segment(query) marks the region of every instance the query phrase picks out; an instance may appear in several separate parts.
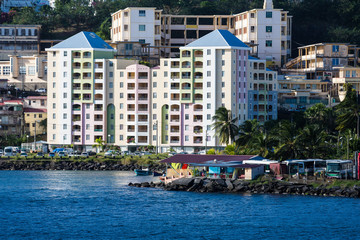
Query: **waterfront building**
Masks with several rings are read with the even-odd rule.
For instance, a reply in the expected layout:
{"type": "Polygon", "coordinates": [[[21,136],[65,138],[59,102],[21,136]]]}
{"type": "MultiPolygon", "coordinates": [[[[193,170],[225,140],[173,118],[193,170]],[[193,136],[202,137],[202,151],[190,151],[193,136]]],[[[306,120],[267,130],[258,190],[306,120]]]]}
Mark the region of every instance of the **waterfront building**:
{"type": "Polygon", "coordinates": [[[330,81],[325,81],[318,79],[308,79],[304,76],[294,76],[287,76],[283,79],[279,79],[278,82],[279,86],[278,91],[278,106],[279,110],[294,111],[304,111],[308,108],[318,103],[322,103],[327,106],[333,106],[337,104],[336,94],[331,95],[332,91],[332,85],[330,81]]]}
{"type": "Polygon", "coordinates": [[[7,85],[12,85],[22,90],[34,90],[40,88],[47,88],[47,59],[45,55],[22,56],[14,55],[9,55],[10,60],[6,61],[0,61],[0,77],[2,80],[7,82],[7,85]]]}
{"type": "Polygon", "coordinates": [[[216,30],[180,49],[180,58],[162,58],[158,66],[152,68],[141,64],[137,60],[114,59],[114,50],[93,33],[82,32],[47,50],[49,66],[48,97],[48,142],[53,145],[64,145],[73,144],[78,147],[92,148],[97,138],[101,138],[108,143],[118,145],[123,149],[134,151],[140,146],[155,145],[161,153],[170,149],[190,151],[219,146],[219,142],[212,128],[212,118],[219,107],[224,107],[232,111],[232,118],[238,118],[238,125],[249,119],[257,119],[262,122],[277,118],[276,91],[277,73],[266,69],[264,60],[249,57],[250,48],[227,30],[216,30]]]}
{"type": "Polygon", "coordinates": [[[92,32],[81,32],[73,36],[48,49],[48,71],[49,75],[48,82],[48,116],[47,137],[49,144],[65,145],[92,146],[97,138],[101,138],[106,141],[106,133],[105,129],[108,120],[114,120],[114,116],[107,115],[107,100],[111,97],[107,90],[108,78],[112,79],[113,72],[109,71],[106,64],[104,64],[106,59],[112,59],[114,52],[113,48],[92,32]]]}
{"type": "MultiPolygon", "coordinates": [[[[151,54],[158,54],[164,57],[179,57],[179,47],[184,46],[204,36],[214,30],[219,29],[227,30],[252,47],[252,53],[256,54],[262,59],[267,60],[267,65],[273,65],[282,66],[289,58],[291,54],[291,39],[292,17],[288,15],[288,12],[280,9],[274,9],[272,0],[264,0],[264,5],[263,9],[255,9],[241,13],[230,15],[181,15],[163,14],[161,10],[157,10],[154,8],[128,8],[120,10],[112,14],[112,21],[111,36],[112,42],[137,42],[148,44],[151,49],[151,54]]],[[[127,46],[131,49],[131,43],[127,46]]]]}

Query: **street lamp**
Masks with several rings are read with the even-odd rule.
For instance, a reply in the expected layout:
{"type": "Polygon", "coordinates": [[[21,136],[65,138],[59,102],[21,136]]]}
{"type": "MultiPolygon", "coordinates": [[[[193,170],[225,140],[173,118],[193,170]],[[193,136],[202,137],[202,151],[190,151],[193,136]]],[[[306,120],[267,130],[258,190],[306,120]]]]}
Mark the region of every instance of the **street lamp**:
{"type": "Polygon", "coordinates": [[[108,135],[108,143],[110,143],[110,139],[111,135],[109,133],[108,135]]]}

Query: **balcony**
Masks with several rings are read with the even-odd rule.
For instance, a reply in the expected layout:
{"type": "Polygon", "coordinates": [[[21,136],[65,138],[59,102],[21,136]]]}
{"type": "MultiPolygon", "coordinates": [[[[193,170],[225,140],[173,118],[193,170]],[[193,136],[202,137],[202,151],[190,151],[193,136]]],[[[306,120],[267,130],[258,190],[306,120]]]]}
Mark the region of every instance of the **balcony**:
{"type": "Polygon", "coordinates": [[[201,105],[194,105],[194,110],[195,112],[199,112],[203,111],[203,106],[201,105]]]}
{"type": "Polygon", "coordinates": [[[95,83],[95,90],[103,90],[103,84],[101,83],[95,83]]]}
{"type": "Polygon", "coordinates": [[[194,115],[194,122],[202,122],[203,120],[202,115],[194,115]]]}
{"type": "Polygon", "coordinates": [[[171,90],[179,90],[179,83],[171,83],[171,90]]]}
{"type": "Polygon", "coordinates": [[[148,73],[146,72],[139,72],[138,75],[138,79],[148,79],[148,73]]]}
{"type": "Polygon", "coordinates": [[[195,126],[194,128],[194,132],[195,134],[199,134],[203,133],[203,127],[199,126],[195,126]]]}
{"type": "Polygon", "coordinates": [[[135,94],[128,94],[127,100],[131,101],[135,100],[135,94]]]}
{"type": "Polygon", "coordinates": [[[75,104],[74,106],[73,104],[73,109],[71,110],[76,111],[80,111],[81,110],[81,106],[79,104],[75,104]]]}
{"type": "Polygon", "coordinates": [[[81,90],[81,85],[77,83],[78,84],[73,84],[73,90],[81,90]]]}
{"type": "Polygon", "coordinates": [[[81,64],[78,62],[74,62],[73,65],[73,69],[80,69],[81,68],[81,64]]]}
{"type": "Polygon", "coordinates": [[[95,100],[103,100],[103,95],[101,94],[95,94],[95,100]]]}
{"type": "Polygon", "coordinates": [[[148,95],[146,94],[139,94],[138,96],[138,100],[143,101],[147,101],[148,99],[148,95]]]}
{"type": "Polygon", "coordinates": [[[148,131],[148,130],[147,126],[138,126],[138,132],[142,132],[143,133],[148,131]]]}
{"type": "Polygon", "coordinates": [[[144,115],[139,115],[138,118],[138,122],[147,122],[148,120],[148,116],[147,115],[143,116],[144,115]]]}
{"type": "Polygon", "coordinates": [[[140,90],[148,90],[148,84],[146,83],[139,83],[138,88],[140,90]]]}
{"type": "Polygon", "coordinates": [[[135,132],[135,126],[131,125],[132,126],[128,126],[127,131],[128,132],[135,132]]]}
{"type": "Polygon", "coordinates": [[[94,117],[94,121],[103,121],[103,115],[95,115],[94,117]]]}
{"type": "Polygon", "coordinates": [[[84,52],[83,54],[83,58],[91,58],[91,52],[84,52]]]}
{"type": "Polygon", "coordinates": [[[180,78],[180,74],[177,72],[172,72],[171,75],[171,79],[179,79],[180,78]]]}
{"type": "Polygon", "coordinates": [[[135,72],[128,72],[128,77],[126,78],[131,79],[135,79],[135,72]]]}
{"type": "Polygon", "coordinates": [[[103,126],[101,125],[95,125],[94,130],[96,132],[103,132],[103,126]]]}
{"type": "Polygon", "coordinates": [[[83,64],[83,68],[86,69],[91,69],[91,63],[90,62],[86,62],[84,63],[83,64]]]}
{"type": "Polygon", "coordinates": [[[191,73],[189,72],[183,72],[182,75],[182,79],[190,79],[191,77],[191,73]]]}
{"type": "Polygon", "coordinates": [[[171,112],[178,112],[180,109],[181,108],[177,105],[172,105],[171,108],[171,112]]]}
{"type": "Polygon", "coordinates": [[[180,120],[179,116],[171,116],[170,122],[179,122],[180,120]]]}
{"type": "Polygon", "coordinates": [[[95,79],[98,80],[102,80],[103,78],[103,73],[95,73],[95,79]]]}
{"type": "Polygon", "coordinates": [[[197,57],[203,57],[203,51],[197,50],[194,52],[194,56],[197,57]]]}
{"type": "Polygon", "coordinates": [[[88,101],[92,100],[91,99],[91,94],[83,94],[83,100],[88,101]]]}
{"type": "Polygon", "coordinates": [[[136,121],[135,120],[135,116],[133,115],[128,115],[127,121],[132,122],[136,121]]]}
{"type": "Polygon", "coordinates": [[[148,106],[145,104],[139,104],[138,107],[138,111],[148,111],[148,106]]]}
{"type": "Polygon", "coordinates": [[[170,143],[178,144],[180,141],[179,137],[170,137],[170,143]]]}
{"type": "Polygon", "coordinates": [[[186,50],[182,52],[182,57],[191,57],[191,52],[186,50]]]}
{"type": "Polygon", "coordinates": [[[194,99],[199,101],[203,100],[203,95],[201,94],[195,94],[194,99]]]}
{"type": "Polygon", "coordinates": [[[79,115],[73,115],[72,119],[74,122],[81,121],[81,116],[79,115]]]}
{"type": "Polygon", "coordinates": [[[193,143],[196,144],[202,144],[203,143],[202,138],[203,137],[194,137],[193,139],[193,143]]]}
{"type": "Polygon", "coordinates": [[[186,62],[182,62],[182,68],[191,68],[191,63],[188,61],[184,61],[186,62]]]}
{"type": "Polygon", "coordinates": [[[101,104],[95,104],[94,112],[95,111],[103,111],[103,105],[101,104]]]}
{"type": "Polygon", "coordinates": [[[180,131],[180,130],[179,126],[174,126],[170,128],[170,132],[173,133],[179,133],[180,131]]]}
{"type": "Polygon", "coordinates": [[[81,58],[81,53],[79,52],[73,52],[73,58],[77,58],[77,59],[81,58]]]}
{"type": "Polygon", "coordinates": [[[180,66],[179,62],[171,62],[171,68],[179,68],[180,66]]]}
{"type": "Polygon", "coordinates": [[[148,136],[138,136],[138,143],[145,143],[146,144],[148,142],[147,137],[148,136]]]}

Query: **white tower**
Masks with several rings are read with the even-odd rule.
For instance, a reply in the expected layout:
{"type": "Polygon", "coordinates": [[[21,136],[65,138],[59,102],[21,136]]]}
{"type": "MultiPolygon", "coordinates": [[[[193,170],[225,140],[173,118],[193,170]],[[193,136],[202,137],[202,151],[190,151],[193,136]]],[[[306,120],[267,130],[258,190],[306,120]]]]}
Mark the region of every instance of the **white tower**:
{"type": "Polygon", "coordinates": [[[271,0],[264,0],[263,10],[264,9],[273,9],[273,1],[271,0]]]}

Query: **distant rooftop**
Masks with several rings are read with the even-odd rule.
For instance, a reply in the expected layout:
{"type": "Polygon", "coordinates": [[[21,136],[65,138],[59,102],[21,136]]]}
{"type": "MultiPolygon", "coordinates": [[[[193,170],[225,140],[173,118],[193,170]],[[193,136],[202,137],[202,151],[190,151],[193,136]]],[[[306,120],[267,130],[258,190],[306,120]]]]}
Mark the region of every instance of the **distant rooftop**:
{"type": "Polygon", "coordinates": [[[190,164],[194,163],[195,164],[202,164],[209,163],[209,161],[220,162],[222,163],[227,162],[241,162],[245,160],[251,160],[262,159],[262,158],[257,156],[251,155],[204,155],[184,154],[177,154],[169,158],[163,160],[160,162],[167,163],[175,163],[190,164]]]}
{"type": "Polygon", "coordinates": [[[193,48],[200,47],[224,47],[245,48],[251,50],[248,46],[235,36],[227,30],[221,30],[217,29],[198,39],[185,46],[185,48],[188,47],[195,47],[193,48]]]}
{"type": "Polygon", "coordinates": [[[113,50],[113,48],[97,35],[93,32],[87,32],[83,31],[76,34],[69,38],[68,38],[52,47],[49,49],[60,49],[64,48],[77,49],[102,49],[113,50]]]}

